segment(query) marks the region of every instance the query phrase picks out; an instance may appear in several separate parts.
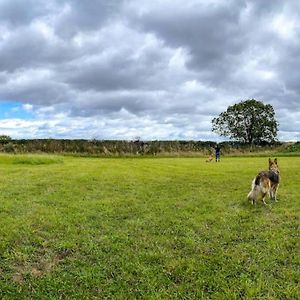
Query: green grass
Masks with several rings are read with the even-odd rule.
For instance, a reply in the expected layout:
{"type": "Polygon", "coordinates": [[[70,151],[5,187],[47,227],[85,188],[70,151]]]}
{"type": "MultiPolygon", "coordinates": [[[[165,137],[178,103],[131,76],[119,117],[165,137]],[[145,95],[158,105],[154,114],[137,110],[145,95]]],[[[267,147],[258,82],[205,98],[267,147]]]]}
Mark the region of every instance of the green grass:
{"type": "Polygon", "coordinates": [[[6,164],[20,164],[37,165],[54,164],[59,163],[63,163],[63,161],[62,157],[57,157],[59,156],[40,154],[42,155],[8,155],[2,154],[0,157],[0,163],[1,165],[6,164]]]}
{"type": "Polygon", "coordinates": [[[1,299],[258,299],[300,299],[299,213],[300,157],[284,157],[278,158],[283,180],[278,193],[279,202],[263,207],[260,202],[255,208],[245,199],[256,172],[267,167],[267,158],[261,157],[245,158],[225,158],[219,163],[205,163],[205,158],[180,158],[110,159],[34,156],[1,155],[0,160],[0,287],[1,299]]]}

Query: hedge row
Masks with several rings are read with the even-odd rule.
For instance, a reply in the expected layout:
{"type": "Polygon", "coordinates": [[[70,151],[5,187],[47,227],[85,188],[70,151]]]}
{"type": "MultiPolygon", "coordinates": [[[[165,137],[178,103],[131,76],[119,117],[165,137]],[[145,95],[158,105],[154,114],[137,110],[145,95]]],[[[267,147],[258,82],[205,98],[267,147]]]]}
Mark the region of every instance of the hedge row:
{"type": "MultiPolygon", "coordinates": [[[[213,153],[216,142],[210,141],[132,141],[110,140],[89,140],[79,139],[75,140],[63,139],[23,139],[21,140],[0,140],[0,151],[8,153],[37,153],[41,152],[48,153],[63,153],[84,154],[104,156],[127,155],[147,155],[170,154],[179,154],[186,153],[206,155],[213,153]]],[[[236,142],[222,142],[220,144],[222,153],[248,152],[252,152],[275,149],[283,145],[280,143],[269,145],[261,145],[253,147],[236,142]]]]}

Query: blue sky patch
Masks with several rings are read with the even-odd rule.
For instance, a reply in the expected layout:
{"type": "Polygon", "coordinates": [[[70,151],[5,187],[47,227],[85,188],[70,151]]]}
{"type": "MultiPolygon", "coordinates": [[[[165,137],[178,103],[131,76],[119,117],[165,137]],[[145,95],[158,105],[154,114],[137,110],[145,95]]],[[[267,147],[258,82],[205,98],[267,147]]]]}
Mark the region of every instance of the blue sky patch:
{"type": "Polygon", "coordinates": [[[31,119],[33,116],[32,112],[25,109],[24,110],[23,103],[18,102],[6,101],[1,101],[0,99],[0,119],[31,119]]]}

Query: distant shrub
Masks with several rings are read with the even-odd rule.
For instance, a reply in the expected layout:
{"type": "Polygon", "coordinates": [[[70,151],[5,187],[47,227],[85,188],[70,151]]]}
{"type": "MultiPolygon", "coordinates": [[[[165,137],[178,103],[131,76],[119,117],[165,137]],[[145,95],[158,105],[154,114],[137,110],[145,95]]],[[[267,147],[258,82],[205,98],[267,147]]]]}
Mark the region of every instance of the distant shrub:
{"type": "Polygon", "coordinates": [[[300,142],[296,142],[296,143],[290,145],[286,148],[286,152],[300,152],[300,142]]]}
{"type": "Polygon", "coordinates": [[[8,141],[12,140],[10,136],[6,135],[0,135],[0,141],[8,141]]]}
{"type": "Polygon", "coordinates": [[[10,142],[6,144],[3,146],[3,151],[7,153],[14,153],[15,151],[14,144],[10,142]]]}

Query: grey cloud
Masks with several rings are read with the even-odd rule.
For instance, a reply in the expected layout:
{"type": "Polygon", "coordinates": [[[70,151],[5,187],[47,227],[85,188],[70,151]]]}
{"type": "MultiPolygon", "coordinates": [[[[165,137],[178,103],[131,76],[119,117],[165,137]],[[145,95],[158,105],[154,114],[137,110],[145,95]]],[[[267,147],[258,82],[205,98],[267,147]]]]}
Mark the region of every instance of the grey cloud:
{"type": "Polygon", "coordinates": [[[155,98],[155,94],[149,93],[150,94],[139,92],[107,92],[101,93],[87,92],[83,94],[73,103],[71,111],[71,115],[76,116],[92,116],[106,114],[110,114],[114,113],[119,112],[123,109],[135,115],[155,110],[158,104],[155,98]]]}
{"type": "Polygon", "coordinates": [[[46,40],[39,34],[28,29],[24,29],[13,34],[6,41],[1,43],[0,53],[1,57],[0,66],[0,70],[4,70],[10,72],[16,69],[26,67],[34,67],[39,60],[38,57],[40,57],[41,48],[45,47],[46,40]]]}
{"type": "MultiPolygon", "coordinates": [[[[270,31],[268,27],[276,13],[281,13],[286,6],[284,2],[280,1],[225,1],[217,5],[209,5],[205,2],[193,2],[193,5],[180,6],[176,6],[171,10],[166,9],[162,10],[154,4],[146,6],[148,9],[143,14],[139,14],[138,10],[131,12],[132,16],[131,21],[144,30],[153,32],[163,39],[166,43],[176,47],[180,46],[185,47],[190,51],[191,56],[187,66],[192,69],[196,69],[199,79],[220,87],[228,86],[228,84],[238,84],[238,82],[234,82],[234,75],[237,69],[242,67],[251,57],[251,53],[255,54],[258,51],[272,49],[281,57],[281,52],[277,48],[281,43],[274,33],[270,31]]],[[[275,68],[270,62],[262,62],[267,68],[275,68]]]]}
{"type": "Polygon", "coordinates": [[[166,53],[162,50],[150,51],[142,53],[142,55],[136,58],[133,55],[132,51],[125,51],[123,50],[109,57],[103,56],[99,56],[87,62],[81,61],[75,61],[65,69],[65,80],[75,88],[83,90],[89,89],[102,91],[105,90],[135,90],[140,89],[144,90],[153,89],[162,89],[166,84],[161,80],[161,76],[157,76],[161,70],[167,71],[168,58],[166,53]]]}
{"type": "MultiPolygon", "coordinates": [[[[300,85],[299,87],[300,77],[299,71],[300,65],[300,45],[294,45],[289,45],[285,47],[282,51],[284,54],[281,58],[279,62],[278,68],[278,72],[283,81],[285,85],[285,88],[292,91],[298,96],[300,95],[300,85]]],[[[300,29],[297,34],[296,39],[299,40],[300,36],[300,29]]]]}
{"type": "Polygon", "coordinates": [[[119,10],[122,6],[123,0],[112,0],[108,1],[104,0],[87,1],[75,0],[68,1],[68,0],[62,1],[56,1],[61,8],[65,7],[66,12],[57,19],[55,23],[55,28],[57,35],[61,36],[65,38],[71,38],[79,32],[89,31],[93,31],[97,30],[106,22],[114,18],[119,15],[119,10]]]}
{"type": "Polygon", "coordinates": [[[52,64],[57,64],[74,59],[82,54],[80,49],[71,44],[68,45],[61,40],[53,42],[39,32],[35,29],[26,27],[17,30],[10,35],[5,41],[0,42],[0,54],[1,58],[0,63],[0,70],[11,72],[24,68],[39,68],[45,66],[51,67],[52,64]]]}
{"type": "Polygon", "coordinates": [[[29,23],[34,19],[38,17],[43,17],[49,13],[49,3],[39,0],[25,0],[27,1],[19,0],[0,0],[0,24],[4,24],[10,27],[19,26],[25,25],[29,23]]]}
{"type": "Polygon", "coordinates": [[[153,5],[149,11],[141,15],[133,15],[132,20],[136,22],[138,26],[148,31],[154,32],[169,44],[175,47],[187,47],[191,53],[191,59],[189,66],[195,68],[201,68],[209,74],[208,68],[215,65],[220,67],[220,61],[227,57],[231,57],[240,53],[243,49],[245,45],[244,35],[240,34],[244,31],[240,27],[239,21],[241,12],[246,6],[245,1],[236,1],[233,5],[224,4],[219,6],[205,5],[196,3],[192,6],[178,6],[171,9],[161,10],[159,6],[153,5]]]}
{"type": "Polygon", "coordinates": [[[72,98],[73,92],[69,91],[64,84],[51,81],[52,80],[39,80],[35,78],[27,80],[24,77],[24,82],[9,83],[7,82],[0,87],[0,99],[9,99],[15,101],[37,105],[47,106],[51,104],[52,105],[69,102],[72,98]]]}
{"type": "Polygon", "coordinates": [[[67,76],[66,81],[76,88],[83,90],[89,89],[98,90],[113,90],[132,89],[137,88],[142,80],[142,77],[146,77],[146,74],[141,73],[136,69],[132,69],[133,62],[129,59],[131,58],[123,57],[120,52],[119,57],[115,56],[110,60],[100,60],[80,65],[80,61],[75,64],[77,65],[71,65],[67,76]]]}

